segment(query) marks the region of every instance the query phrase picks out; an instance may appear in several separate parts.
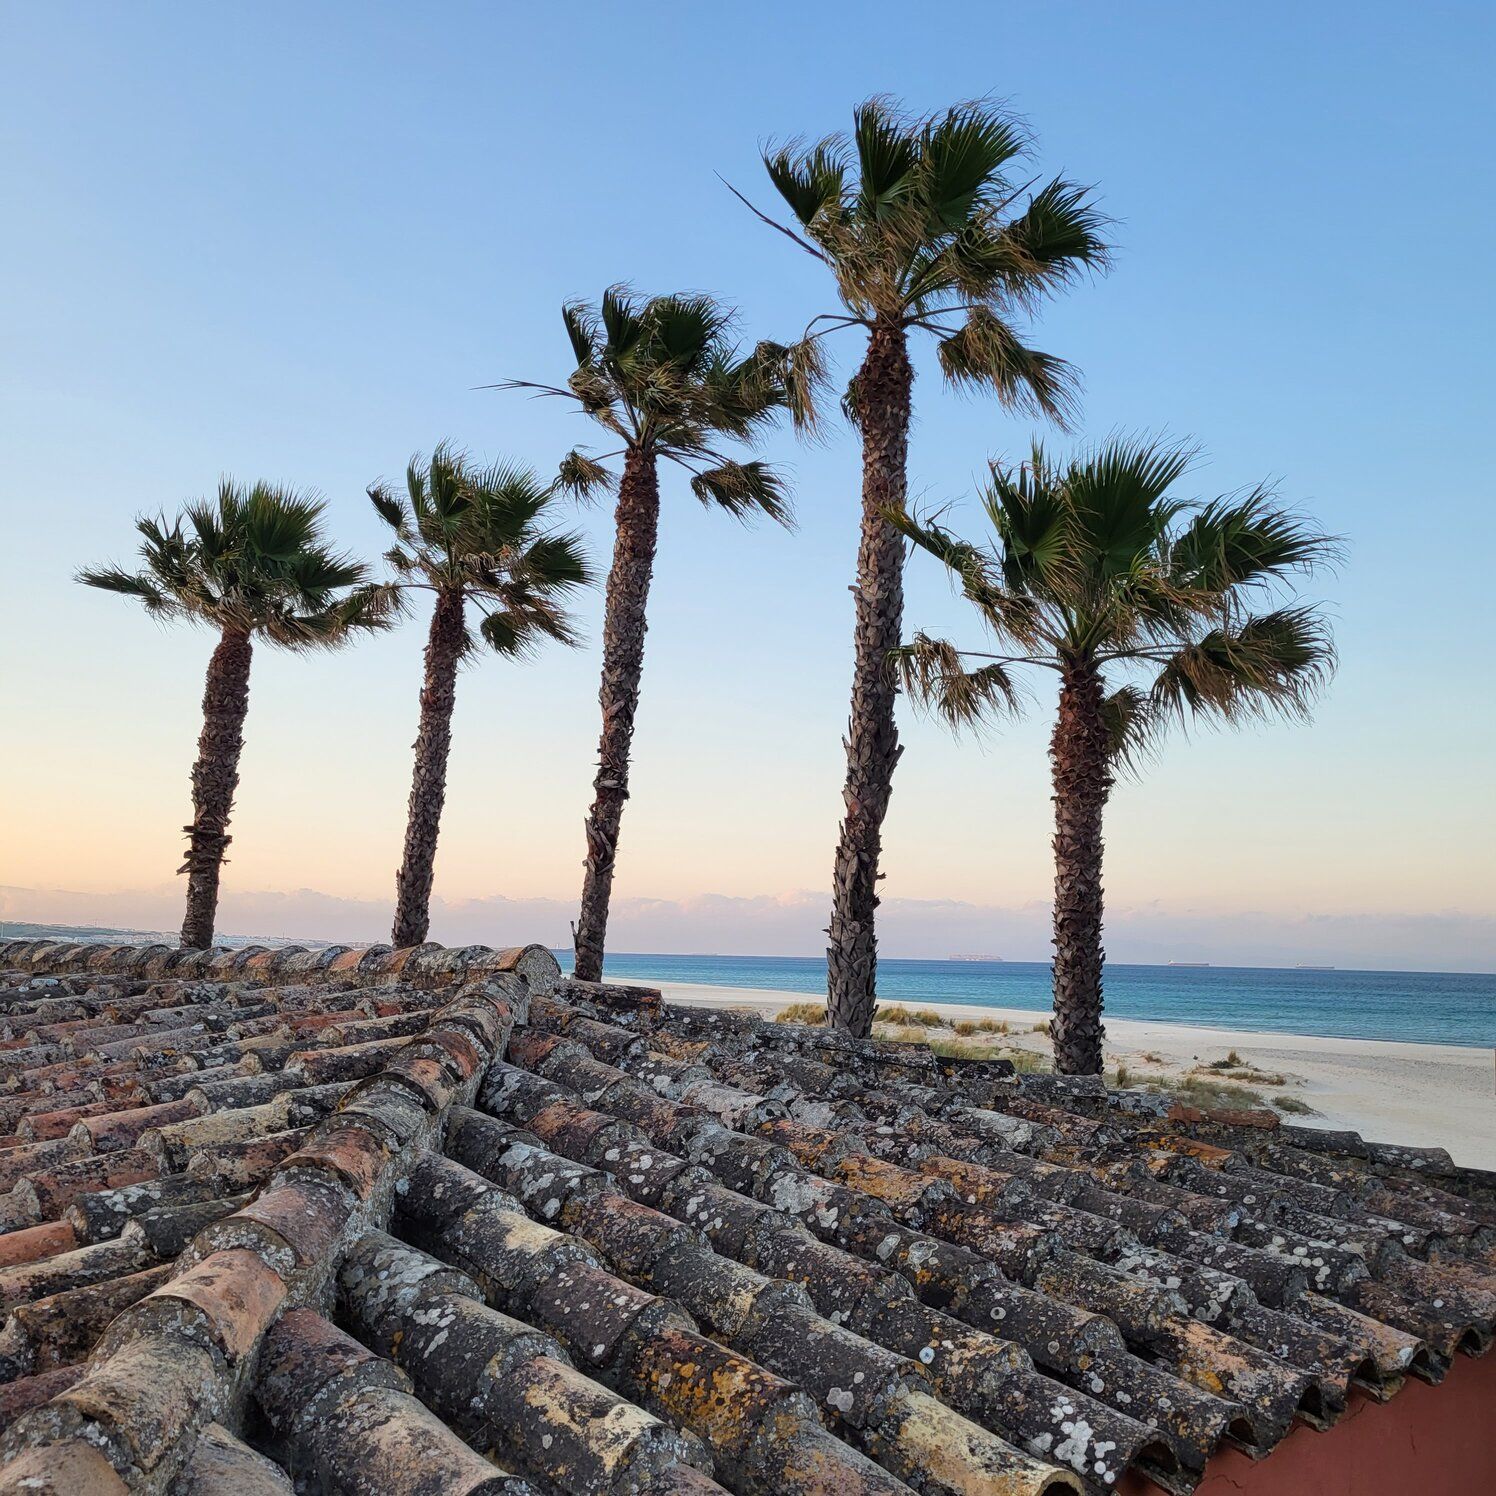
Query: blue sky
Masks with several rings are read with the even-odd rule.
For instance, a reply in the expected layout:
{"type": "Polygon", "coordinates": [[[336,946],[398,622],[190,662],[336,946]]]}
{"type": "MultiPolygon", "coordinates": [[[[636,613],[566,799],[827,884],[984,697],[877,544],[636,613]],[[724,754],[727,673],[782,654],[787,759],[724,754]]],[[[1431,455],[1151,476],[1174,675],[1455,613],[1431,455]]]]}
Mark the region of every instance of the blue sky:
{"type": "MultiPolygon", "coordinates": [[[[1036,166],[1095,183],[1118,224],[1115,270],[1044,310],[1035,339],[1085,373],[1084,432],[1163,431],[1202,442],[1201,494],[1268,478],[1352,543],[1347,567],[1314,589],[1333,609],[1344,667],[1316,724],[1174,742],[1140,785],[1120,788],[1108,823],[1113,952],[1148,920],[1174,921],[1180,954],[1227,936],[1268,958],[1315,918],[1401,931],[1375,963],[1484,968],[1496,962],[1491,625],[1492,202],[1487,191],[1493,13],[1484,5],[949,4],[930,12],[889,5],[255,5],[0,4],[0,146],[6,166],[0,489],[12,562],[0,605],[7,799],[3,913],[26,918],[66,889],[80,918],[126,895],[170,920],[206,638],[156,626],[67,580],[76,565],[128,554],[131,517],[209,490],[222,471],[318,488],[346,545],[369,554],[381,543],[363,488],[444,437],[545,468],[587,431],[559,406],[473,388],[509,374],[545,379],[565,373],[559,302],[626,278],[646,289],[706,288],[741,308],[745,336],[789,337],[831,301],[818,267],[747,216],[715,174],[767,201],[756,147],[766,138],[843,128],[857,99],[889,91],[921,110],[982,93],[1008,98],[1037,132],[1036,166]]],[[[818,911],[775,939],[815,951],[839,800],[856,516],[857,448],[840,430],[820,448],[770,441],[795,478],[798,532],[745,529],[668,492],[619,893],[666,915],[650,937],[679,949],[744,949],[734,909],[765,900],[818,911]]],[[[336,659],[258,659],[228,891],[347,921],[389,899],[408,778],[421,634],[415,625],[336,659]]],[[[489,662],[463,676],[437,892],[446,901],[546,899],[562,929],[511,934],[559,940],[576,887],[595,736],[595,648],[517,668],[489,662]]],[[[911,716],[886,838],[889,897],[930,904],[929,939],[973,941],[972,929],[1044,906],[1048,877],[1047,699],[1023,725],[976,747],[911,716]]],[[[1021,449],[1030,425],[943,390],[928,352],[920,360],[910,489],[932,503],[967,495],[987,456],[1021,449]]],[[[941,577],[916,562],[910,575],[910,626],[966,627],[941,577]]],[[[1042,918],[1012,928],[1012,957],[1043,956],[1042,918]]],[[[1343,934],[1331,960],[1357,965],[1357,935],[1343,934]]],[[[605,560],[606,514],[582,520],[605,560]]],[[[849,336],[835,350],[844,374],[859,354],[849,336]]]]}

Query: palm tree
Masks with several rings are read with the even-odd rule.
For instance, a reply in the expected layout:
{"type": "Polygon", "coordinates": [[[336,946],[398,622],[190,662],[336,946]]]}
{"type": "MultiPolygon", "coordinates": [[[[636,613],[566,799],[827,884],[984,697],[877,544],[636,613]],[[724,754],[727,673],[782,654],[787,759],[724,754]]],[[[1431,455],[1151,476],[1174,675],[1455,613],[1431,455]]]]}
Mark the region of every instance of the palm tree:
{"type": "Polygon", "coordinates": [[[794,385],[798,374],[795,351],[764,342],[742,357],[731,341],[731,315],[706,296],[680,293],[641,300],[619,285],[606,290],[597,309],[574,301],[562,309],[576,364],[565,389],[511,379],[500,385],[570,398],[621,443],[617,450],[596,457],[574,449],[561,463],[560,482],[583,497],[614,485],[604,461],[622,455],[622,474],[617,486],[615,549],[606,589],[600,700],[602,724],[594,799],[587,818],[583,889],[574,937],[576,978],[600,980],[621,817],[629,792],[630,753],[641,682],[648,596],[656,550],[660,501],[658,464],[664,458],[688,470],[692,492],[704,504],[743,519],[759,514],[787,524],[790,516],[779,474],[760,459],[736,460],[722,450],[723,439],[748,443],[786,406],[804,410],[794,385]]]}
{"type": "MultiPolygon", "coordinates": [[[[907,342],[915,329],[935,334],[942,373],[951,386],[989,391],[1003,405],[1065,423],[1075,392],[1070,366],[1025,344],[1016,320],[1046,296],[1106,259],[1102,222],[1085,189],[1058,177],[1037,189],[1014,178],[1031,142],[1020,122],[989,103],[965,104],[926,118],[906,118],[885,100],[872,100],[855,110],[852,134],[765,155],[770,180],[794,213],[799,230],[767,220],[825,265],[834,278],[842,309],[813,319],[809,342],[846,325],[867,329],[867,351],[842,403],[863,444],[862,512],[855,592],[855,665],[846,752],[845,808],[833,870],[833,906],[828,933],[828,1016],[832,1025],[862,1036],[869,1032],[876,997],[876,915],[881,835],[900,747],[894,712],[897,681],[887,662],[902,637],[903,549],[884,512],[904,505],[913,373],[907,342]]],[[[803,355],[798,362],[808,380],[817,366],[803,355]]]]}
{"type": "Polygon", "coordinates": [[[238,780],[254,638],[293,650],[343,645],[354,632],[387,625],[397,602],[388,589],[366,584],[366,567],[330,549],[322,533],[323,503],[288,489],[260,482],[249,488],[224,480],[215,501],[193,502],[168,526],[164,516],[137,520],[143,569],[135,574],[114,566],[80,571],[78,581],[139,600],[153,618],[202,622],[218,631],[219,640],[208,666],[203,704],[204,722],[192,776],[194,816],[188,827],[189,849],[181,872],[188,875],[187,906],[180,939],[183,948],[204,948],[212,943],[223,854],[231,840],[227,830],[238,780]]]}
{"type": "Polygon", "coordinates": [[[995,640],[994,651],[972,652],[920,634],[896,655],[907,690],[957,728],[1018,707],[1023,667],[1046,668],[1059,676],[1059,704],[1050,747],[1055,807],[1054,998],[1053,1045],[1059,1071],[1092,1075],[1102,1070],[1102,820],[1117,770],[1133,768],[1172,721],[1212,720],[1232,724],[1276,714],[1302,718],[1334,670],[1330,629],[1317,609],[1278,596],[1289,575],[1332,561],[1340,543],[1276,504],[1266,489],[1198,505],[1169,496],[1192,458],[1189,449],[1157,443],[1114,441],[1067,463],[1054,462],[1036,445],[1029,463],[1013,469],[994,464],[982,501],[996,544],[982,549],[902,513],[890,516],[900,532],[947,566],[995,640]]]}
{"type": "Polygon", "coordinates": [[[441,444],[424,467],[416,459],[408,466],[404,501],[382,483],[367,491],[378,513],[393,528],[397,543],[385,556],[397,574],[399,591],[428,590],[433,597],[403,859],[397,875],[397,900],[391,940],[396,948],[420,944],[427,938],[435,855],[444,801],[458,665],[482,645],[505,657],[525,656],[547,638],[572,646],[579,641],[560,599],[592,580],[578,537],[547,528],[558,490],[523,468],[501,464],[477,470],[447,444],[441,444]],[[483,614],[475,629],[466,619],[469,601],[483,614]]]}

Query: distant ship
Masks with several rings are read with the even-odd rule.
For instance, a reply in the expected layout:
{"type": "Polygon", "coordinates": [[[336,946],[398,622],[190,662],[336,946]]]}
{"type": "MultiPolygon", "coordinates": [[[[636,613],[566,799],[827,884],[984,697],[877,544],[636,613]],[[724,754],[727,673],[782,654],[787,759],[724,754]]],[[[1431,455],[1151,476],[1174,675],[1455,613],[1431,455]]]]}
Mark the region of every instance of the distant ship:
{"type": "Polygon", "coordinates": [[[1197,962],[1175,961],[1172,960],[1167,963],[1170,967],[1175,967],[1187,969],[1203,969],[1208,968],[1213,964],[1208,962],[1197,962]]]}
{"type": "Polygon", "coordinates": [[[1002,963],[1004,958],[994,955],[978,953],[955,953],[948,956],[948,960],[958,962],[981,962],[1002,963]]]}
{"type": "Polygon", "coordinates": [[[1316,965],[1305,963],[1297,963],[1295,969],[1299,970],[1319,972],[1331,972],[1337,970],[1336,966],[1330,965],[1316,965]]]}

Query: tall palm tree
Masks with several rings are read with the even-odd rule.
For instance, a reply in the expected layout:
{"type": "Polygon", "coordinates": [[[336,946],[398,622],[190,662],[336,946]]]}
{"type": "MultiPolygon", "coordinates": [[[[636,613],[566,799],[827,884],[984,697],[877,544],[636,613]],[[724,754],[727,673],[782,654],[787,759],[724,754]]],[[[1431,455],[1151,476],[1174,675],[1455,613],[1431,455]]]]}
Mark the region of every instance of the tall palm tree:
{"type": "Polygon", "coordinates": [[[1059,675],[1058,712],[1050,745],[1055,809],[1054,998],[1053,1045],[1058,1070],[1093,1075],[1102,1069],[1102,821],[1116,771],[1136,765],[1171,721],[1211,720],[1231,724],[1276,714],[1302,718],[1333,672],[1334,654],[1328,626],[1315,607],[1282,598],[1288,577],[1333,560],[1340,543],[1276,504],[1266,489],[1196,505],[1169,496],[1191,460],[1189,449],[1157,443],[1114,441],[1068,462],[1054,462],[1036,445],[1029,463],[1013,468],[994,464],[982,501],[996,543],[984,549],[901,513],[890,516],[900,532],[946,565],[996,642],[988,652],[967,651],[920,634],[896,655],[907,690],[958,727],[1019,706],[1023,667],[1044,668],[1059,675]]]}
{"type": "Polygon", "coordinates": [[[204,722],[192,775],[194,815],[185,830],[190,842],[182,872],[189,878],[181,943],[184,948],[207,948],[213,937],[222,861],[231,838],[227,830],[238,781],[254,639],[295,650],[342,645],[354,632],[385,626],[397,602],[390,590],[366,583],[366,567],[331,550],[322,534],[323,503],[288,489],[260,482],[249,488],[224,480],[214,501],[193,502],[169,526],[164,517],[137,520],[143,569],[134,573],[115,567],[82,570],[77,577],[82,583],[134,598],[156,619],[197,621],[217,630],[219,637],[208,666],[203,704],[204,722]]]}
{"type": "MultiPolygon", "coordinates": [[[[1043,298],[1106,259],[1101,220],[1085,189],[1057,177],[1040,187],[1021,181],[1019,167],[1031,147],[1023,125],[995,105],[971,102],[925,118],[907,118],[885,100],[872,100],[855,110],[852,134],[765,155],[770,179],[795,216],[798,230],[768,220],[826,266],[834,278],[842,309],[813,319],[810,340],[848,325],[867,329],[867,350],[842,404],[863,437],[862,512],[855,592],[855,665],[846,751],[845,809],[833,869],[833,906],[828,933],[828,1016],[834,1026],[864,1036],[870,1029],[876,994],[876,913],[882,826],[900,753],[895,718],[896,681],[887,660],[902,638],[903,548],[884,511],[904,505],[913,375],[908,336],[916,330],[934,334],[944,379],[953,386],[988,391],[1003,405],[1064,423],[1075,393],[1071,367],[1026,345],[1017,321],[1043,298]]],[[[816,365],[802,356],[799,366],[810,376],[816,365]]]]}
{"type": "Polygon", "coordinates": [[[623,457],[615,513],[615,549],[606,589],[600,695],[602,725],[594,799],[587,818],[583,889],[574,937],[576,977],[600,980],[620,824],[629,789],[630,754],[641,681],[648,597],[656,551],[660,504],[659,465],[662,458],[686,469],[697,500],[742,519],[761,514],[787,525],[790,516],[779,474],[760,459],[733,459],[721,448],[724,440],[750,444],[781,408],[798,406],[794,382],[799,373],[794,350],[764,342],[742,357],[731,340],[731,314],[704,295],[674,294],[643,300],[618,285],[605,291],[597,308],[575,301],[562,309],[576,364],[564,389],[512,379],[500,386],[571,398],[620,443],[618,449],[595,457],[575,449],[562,461],[560,482],[584,497],[614,485],[604,461],[623,457]]]}
{"type": "Polygon", "coordinates": [[[503,463],[481,470],[443,443],[424,466],[416,459],[407,467],[405,499],[381,482],[367,491],[378,513],[393,529],[397,543],[385,556],[397,574],[399,591],[429,590],[433,595],[406,833],[391,940],[396,947],[422,944],[427,938],[435,856],[444,801],[458,665],[482,645],[505,657],[524,656],[548,638],[571,646],[579,641],[561,600],[592,579],[578,537],[549,527],[558,492],[527,470],[503,463]],[[474,628],[466,616],[469,602],[483,615],[474,628]]]}

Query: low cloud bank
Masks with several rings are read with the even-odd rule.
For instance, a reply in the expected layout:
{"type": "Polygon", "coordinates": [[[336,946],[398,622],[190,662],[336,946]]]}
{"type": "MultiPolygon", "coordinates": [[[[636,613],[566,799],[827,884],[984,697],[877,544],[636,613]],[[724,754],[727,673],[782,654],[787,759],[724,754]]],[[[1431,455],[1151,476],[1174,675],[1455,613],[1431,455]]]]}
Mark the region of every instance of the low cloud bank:
{"type": "MultiPolygon", "coordinates": [[[[1121,963],[1209,962],[1219,965],[1290,966],[1301,963],[1368,969],[1496,972],[1496,917],[1462,914],[1221,915],[1148,906],[1111,910],[1106,936],[1109,959],[1121,963]]],[[[610,945],[615,951],[752,955],[820,955],[829,898],[818,892],[744,898],[710,895],[684,900],[618,899],[610,916],[610,945]]],[[[1049,959],[1048,905],[1002,907],[954,901],[889,898],[880,906],[880,946],[885,956],[940,959],[957,953],[995,956],[1010,960],[1049,959]]],[[[341,941],[375,941],[387,938],[391,907],[384,901],[341,898],[306,889],[282,893],[225,891],[218,926],[233,934],[341,941]]],[[[173,931],[181,918],[181,884],[99,894],[0,886],[0,920],[173,931]]],[[[565,900],[495,897],[433,903],[432,937],[450,944],[540,942],[565,947],[576,908],[565,900]]]]}

